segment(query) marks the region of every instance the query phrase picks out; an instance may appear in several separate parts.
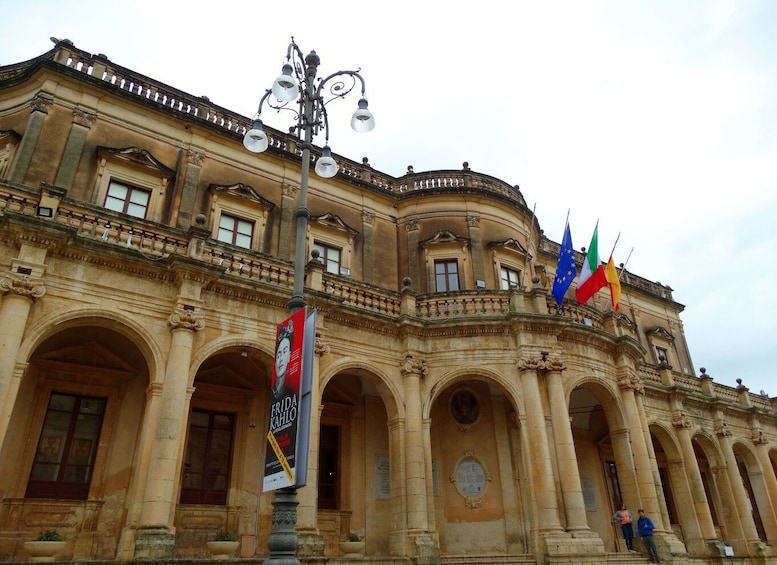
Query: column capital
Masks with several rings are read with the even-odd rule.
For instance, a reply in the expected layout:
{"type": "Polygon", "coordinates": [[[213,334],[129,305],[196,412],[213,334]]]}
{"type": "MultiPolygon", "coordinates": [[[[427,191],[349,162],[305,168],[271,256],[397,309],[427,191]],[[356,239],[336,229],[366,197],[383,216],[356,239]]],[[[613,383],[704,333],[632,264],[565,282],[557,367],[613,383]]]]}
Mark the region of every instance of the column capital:
{"type": "Polygon", "coordinates": [[[722,419],[717,419],[714,423],[714,431],[718,438],[731,437],[733,432],[728,428],[728,425],[726,421],[722,419]]]}
{"type": "Polygon", "coordinates": [[[182,329],[187,329],[195,332],[204,328],[205,324],[202,314],[197,312],[192,308],[188,307],[185,305],[178,305],[170,316],[168,322],[171,327],[171,330],[182,329]]]}
{"type": "Polygon", "coordinates": [[[88,129],[93,125],[97,118],[97,115],[94,113],[79,107],[76,107],[73,111],[74,116],[72,122],[88,129]]]}
{"type": "Polygon", "coordinates": [[[539,358],[529,357],[520,358],[517,364],[519,371],[541,371],[556,372],[563,371],[566,367],[559,358],[555,357],[552,358],[547,352],[541,352],[540,357],[539,358]]]}
{"type": "Polygon", "coordinates": [[[617,376],[617,380],[618,386],[621,391],[632,390],[636,394],[644,394],[644,388],[639,377],[629,372],[625,372],[617,376]]]}
{"type": "Polygon", "coordinates": [[[54,97],[49,92],[41,91],[31,100],[30,104],[33,109],[47,114],[54,101],[54,97]]]}
{"type": "Polygon", "coordinates": [[[315,355],[320,356],[328,355],[331,351],[330,346],[322,340],[321,335],[318,333],[315,335],[314,348],[315,355]]]}
{"type": "Polygon", "coordinates": [[[300,190],[300,186],[298,184],[287,181],[282,182],[282,190],[283,196],[288,197],[295,198],[297,193],[300,190]]]}
{"type": "Polygon", "coordinates": [[[5,274],[0,281],[0,291],[7,293],[29,298],[33,301],[43,296],[46,291],[45,287],[40,279],[34,278],[27,275],[21,275],[14,273],[5,274]]]}
{"type": "Polygon", "coordinates": [[[363,209],[362,212],[362,220],[365,225],[370,225],[370,226],[374,225],[375,217],[375,212],[371,210],[363,209]]]}
{"type": "Polygon", "coordinates": [[[480,226],[480,220],[481,220],[480,216],[474,215],[468,215],[466,219],[467,220],[467,224],[469,228],[479,228],[480,226]]]}
{"type": "Polygon", "coordinates": [[[406,219],[405,224],[407,232],[416,231],[419,229],[419,218],[416,216],[411,216],[406,219]]]}
{"type": "Polygon", "coordinates": [[[425,377],[428,372],[428,368],[425,360],[414,359],[412,355],[407,354],[401,365],[402,367],[402,372],[404,376],[416,375],[420,377],[425,377]]]}
{"type": "Polygon", "coordinates": [[[672,424],[675,428],[680,429],[688,429],[692,427],[692,425],[690,421],[687,417],[685,413],[681,412],[676,412],[672,414],[672,424]]]}
{"type": "Polygon", "coordinates": [[[204,158],[204,153],[190,149],[186,149],[187,163],[195,166],[201,166],[203,162],[204,158]]]}

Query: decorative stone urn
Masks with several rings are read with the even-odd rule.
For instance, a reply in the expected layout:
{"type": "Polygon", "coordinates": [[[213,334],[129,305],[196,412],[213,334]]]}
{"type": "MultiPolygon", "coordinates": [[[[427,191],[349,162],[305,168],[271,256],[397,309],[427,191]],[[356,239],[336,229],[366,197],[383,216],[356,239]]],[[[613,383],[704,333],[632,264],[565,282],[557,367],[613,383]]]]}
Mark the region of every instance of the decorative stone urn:
{"type": "Polygon", "coordinates": [[[54,562],[54,557],[65,548],[66,542],[64,541],[26,541],[24,544],[24,549],[30,556],[30,562],[54,562]]]}
{"type": "Polygon", "coordinates": [[[359,541],[341,541],[339,544],[341,557],[356,557],[360,556],[364,554],[365,544],[364,539],[359,541]]]}
{"type": "Polygon", "coordinates": [[[210,541],[206,543],[207,548],[213,559],[224,560],[228,559],[234,555],[239,545],[239,541],[210,541]]]}

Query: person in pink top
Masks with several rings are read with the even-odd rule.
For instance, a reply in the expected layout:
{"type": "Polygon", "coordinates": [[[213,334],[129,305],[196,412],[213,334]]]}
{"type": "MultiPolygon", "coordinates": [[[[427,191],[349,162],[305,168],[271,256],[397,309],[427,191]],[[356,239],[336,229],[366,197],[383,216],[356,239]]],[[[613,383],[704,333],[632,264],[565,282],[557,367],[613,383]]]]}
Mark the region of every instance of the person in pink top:
{"type": "Polygon", "coordinates": [[[635,552],[633,545],[633,540],[634,536],[631,516],[625,504],[621,504],[620,509],[616,511],[613,517],[613,520],[620,525],[622,534],[627,547],[627,550],[631,552],[635,552]]]}

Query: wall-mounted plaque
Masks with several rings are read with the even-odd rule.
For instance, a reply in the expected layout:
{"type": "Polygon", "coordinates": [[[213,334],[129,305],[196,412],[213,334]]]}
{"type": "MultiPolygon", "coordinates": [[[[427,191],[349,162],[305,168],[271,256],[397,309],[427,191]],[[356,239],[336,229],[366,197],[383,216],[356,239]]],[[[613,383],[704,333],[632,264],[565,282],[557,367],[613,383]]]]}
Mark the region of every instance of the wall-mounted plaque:
{"type": "Polygon", "coordinates": [[[390,499],[390,468],[389,457],[384,455],[377,455],[375,459],[375,498],[378,500],[386,500],[390,499]]]}
{"type": "Polygon", "coordinates": [[[468,498],[479,498],[484,495],[486,480],[486,474],[480,462],[473,458],[464,458],[458,465],[456,472],[456,484],[458,489],[462,495],[468,498]]]}

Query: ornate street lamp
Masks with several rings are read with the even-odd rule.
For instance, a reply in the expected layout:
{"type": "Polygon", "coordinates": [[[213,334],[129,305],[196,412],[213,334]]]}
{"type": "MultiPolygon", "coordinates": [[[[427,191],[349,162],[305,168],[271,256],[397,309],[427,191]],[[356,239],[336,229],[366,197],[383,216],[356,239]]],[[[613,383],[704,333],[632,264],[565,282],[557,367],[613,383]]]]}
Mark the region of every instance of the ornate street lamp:
{"type": "MultiPolygon", "coordinates": [[[[368,109],[364,81],[359,73],[360,69],[348,71],[338,71],[322,79],[316,79],[320,59],[314,50],[305,57],[292,36],[281,74],[261,98],[252,128],[246,132],[242,143],[248,150],[256,153],[265,151],[270,144],[260,118],[262,110],[265,105],[276,110],[291,110],[296,115],[296,124],[289,130],[302,139],[302,161],[299,204],[296,213],[296,239],[293,294],[288,304],[289,310],[293,313],[304,307],[304,278],[306,258],[306,235],[309,216],[307,201],[312,139],[323,130],[325,137],[325,143],[321,154],[316,161],[315,172],[323,178],[331,178],[337,174],[338,166],[332,155],[328,142],[329,136],[326,105],[334,99],[343,98],[353,91],[357,85],[361,85],[361,96],[358,102],[358,108],[351,118],[351,128],[358,132],[369,132],[375,127],[375,120],[368,109]]],[[[296,487],[288,487],[277,490],[273,503],[272,530],[267,542],[271,557],[264,563],[275,565],[299,565],[295,555],[298,544],[296,529],[296,487]]]]}

